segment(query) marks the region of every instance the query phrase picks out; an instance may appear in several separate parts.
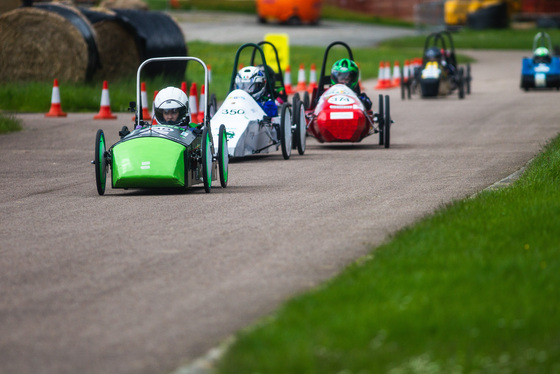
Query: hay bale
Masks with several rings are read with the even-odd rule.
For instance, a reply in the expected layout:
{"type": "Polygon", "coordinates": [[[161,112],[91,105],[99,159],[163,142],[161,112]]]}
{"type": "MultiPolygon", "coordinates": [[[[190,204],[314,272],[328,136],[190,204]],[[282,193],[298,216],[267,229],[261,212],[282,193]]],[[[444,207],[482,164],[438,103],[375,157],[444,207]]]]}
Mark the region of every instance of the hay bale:
{"type": "Polygon", "coordinates": [[[74,8],[65,5],[48,3],[30,7],[22,7],[6,13],[0,16],[0,78],[0,82],[19,81],[51,81],[56,78],[61,81],[78,82],[89,80],[99,65],[94,29],[89,21],[74,8]]]}
{"type": "Polygon", "coordinates": [[[13,10],[17,8],[22,4],[21,0],[3,0],[1,1],[0,2],[0,14],[13,10]]]}
{"type": "Polygon", "coordinates": [[[97,45],[101,66],[96,71],[93,78],[95,80],[113,80],[125,76],[130,75],[134,76],[138,67],[141,62],[140,55],[136,44],[135,31],[126,23],[116,16],[115,12],[103,7],[94,7],[96,8],[81,9],[82,13],[92,24],[97,36],[97,45]]]}

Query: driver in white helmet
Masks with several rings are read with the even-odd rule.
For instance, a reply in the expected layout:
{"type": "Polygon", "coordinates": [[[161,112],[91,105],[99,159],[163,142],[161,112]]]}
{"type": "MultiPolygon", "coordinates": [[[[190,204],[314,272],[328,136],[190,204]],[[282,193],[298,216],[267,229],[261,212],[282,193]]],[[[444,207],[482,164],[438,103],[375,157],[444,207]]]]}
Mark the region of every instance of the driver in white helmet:
{"type": "Polygon", "coordinates": [[[274,117],[278,115],[278,109],[276,104],[267,92],[267,84],[266,77],[263,71],[257,67],[253,66],[248,66],[240,69],[237,74],[235,80],[236,88],[243,90],[250,94],[262,108],[269,117],[274,117]]]}
{"type": "Polygon", "coordinates": [[[181,89],[169,86],[159,91],[154,100],[155,116],[157,123],[163,125],[172,125],[186,127],[196,127],[196,124],[190,124],[190,117],[188,100],[187,96],[181,89]]]}

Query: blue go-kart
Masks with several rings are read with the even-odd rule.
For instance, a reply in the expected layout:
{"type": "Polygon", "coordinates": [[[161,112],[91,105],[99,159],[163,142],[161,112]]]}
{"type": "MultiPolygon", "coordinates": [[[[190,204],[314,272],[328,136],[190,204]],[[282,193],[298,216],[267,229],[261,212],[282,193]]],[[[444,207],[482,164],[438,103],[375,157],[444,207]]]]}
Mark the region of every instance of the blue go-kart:
{"type": "Polygon", "coordinates": [[[528,92],[531,89],[548,89],[555,88],[560,91],[560,56],[551,56],[552,45],[550,37],[546,32],[538,32],[534,38],[533,43],[533,57],[523,57],[522,63],[521,88],[528,92]]]}

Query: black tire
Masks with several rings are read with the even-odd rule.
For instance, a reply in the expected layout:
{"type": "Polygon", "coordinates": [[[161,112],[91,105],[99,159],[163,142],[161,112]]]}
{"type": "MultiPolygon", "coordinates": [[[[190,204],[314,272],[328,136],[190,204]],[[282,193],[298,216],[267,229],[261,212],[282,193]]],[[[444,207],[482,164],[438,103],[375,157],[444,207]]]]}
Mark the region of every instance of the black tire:
{"type": "Polygon", "coordinates": [[[105,140],[104,134],[103,130],[99,129],[96,134],[95,151],[95,157],[94,161],[95,169],[96,182],[97,190],[99,195],[104,195],[105,191],[106,184],[107,170],[107,160],[105,140]]]}
{"type": "Polygon", "coordinates": [[[378,107],[378,119],[379,139],[379,145],[384,145],[384,116],[383,99],[383,95],[379,94],[378,107]]]}
{"type": "Polygon", "coordinates": [[[130,134],[130,132],[127,126],[125,125],[126,126],[122,126],[121,131],[119,131],[119,135],[121,139],[130,134]]]}
{"type": "Polygon", "coordinates": [[[470,95],[471,91],[471,78],[472,80],[471,73],[471,68],[470,64],[467,64],[466,71],[466,94],[469,95],[470,95]]]}
{"type": "Polygon", "coordinates": [[[389,149],[390,145],[390,132],[392,120],[391,121],[390,108],[390,99],[388,95],[386,95],[385,98],[385,103],[384,124],[384,147],[389,149]]]}
{"type": "Polygon", "coordinates": [[[204,129],[202,134],[201,151],[202,176],[204,188],[206,193],[209,193],[211,190],[212,176],[212,154],[210,136],[208,126],[204,126],[204,129]]]}
{"type": "Polygon", "coordinates": [[[405,100],[405,91],[406,85],[404,77],[403,69],[402,68],[400,69],[401,79],[400,85],[401,89],[401,99],[404,100],[405,100]]]}
{"type": "Polygon", "coordinates": [[[295,114],[296,107],[298,107],[299,106],[301,101],[299,93],[295,93],[292,99],[292,128],[293,132],[292,143],[292,149],[296,149],[298,141],[296,125],[296,118],[297,118],[295,114]]]}
{"type": "Polygon", "coordinates": [[[282,154],[285,160],[289,159],[291,154],[292,138],[291,116],[290,107],[288,103],[283,103],[281,109],[280,123],[279,130],[280,134],[279,134],[282,152],[282,154]]]}
{"type": "Polygon", "coordinates": [[[310,96],[308,92],[306,91],[305,90],[303,97],[303,102],[305,110],[308,110],[310,105],[310,96]]]}
{"type": "Polygon", "coordinates": [[[220,183],[223,188],[227,187],[228,180],[229,158],[227,142],[227,135],[225,125],[222,124],[219,129],[218,150],[218,163],[220,183]]]}
{"type": "Polygon", "coordinates": [[[306,141],[307,125],[305,115],[305,110],[303,102],[299,101],[296,104],[295,100],[293,106],[292,120],[295,126],[294,135],[294,142],[298,151],[298,155],[303,155],[305,151],[306,147],[306,141]]]}
{"type": "Polygon", "coordinates": [[[217,101],[216,96],[213,92],[210,96],[209,100],[208,111],[208,118],[211,119],[215,114],[217,110],[217,101]]]}
{"type": "Polygon", "coordinates": [[[464,76],[464,72],[463,68],[460,68],[459,71],[459,75],[457,83],[458,87],[458,95],[459,99],[464,99],[465,95],[465,91],[464,82],[465,84],[464,76]]]}

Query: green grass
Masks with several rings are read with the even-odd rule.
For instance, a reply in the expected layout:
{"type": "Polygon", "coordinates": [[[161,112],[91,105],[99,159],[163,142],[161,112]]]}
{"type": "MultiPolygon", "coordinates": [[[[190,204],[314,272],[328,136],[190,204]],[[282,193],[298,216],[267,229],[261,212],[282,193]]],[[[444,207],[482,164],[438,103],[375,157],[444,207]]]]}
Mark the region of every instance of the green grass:
{"type": "Polygon", "coordinates": [[[422,221],[397,233],[389,242],[372,250],[370,255],[358,260],[341,274],[317,289],[294,298],[277,311],[254,326],[237,334],[236,340],[219,363],[217,374],[237,373],[297,374],[360,373],[418,374],[461,373],[560,373],[560,260],[558,256],[560,224],[560,137],[535,159],[521,179],[508,188],[495,191],[484,191],[474,198],[453,202],[422,221]]]}
{"type": "Polygon", "coordinates": [[[15,118],[15,116],[11,114],[8,114],[0,113],[0,134],[4,134],[6,133],[19,131],[22,129],[21,122],[19,119],[15,118]]]}

